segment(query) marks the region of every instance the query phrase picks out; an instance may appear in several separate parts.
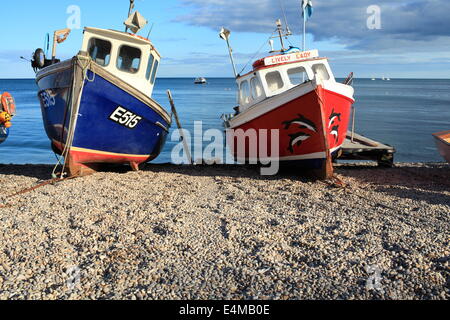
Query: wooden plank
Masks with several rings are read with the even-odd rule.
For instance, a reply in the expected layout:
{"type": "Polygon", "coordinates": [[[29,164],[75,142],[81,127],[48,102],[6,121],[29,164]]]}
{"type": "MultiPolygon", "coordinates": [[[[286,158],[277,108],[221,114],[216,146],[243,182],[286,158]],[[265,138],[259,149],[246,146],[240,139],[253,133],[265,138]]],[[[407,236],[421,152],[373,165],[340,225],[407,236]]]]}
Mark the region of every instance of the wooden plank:
{"type": "Polygon", "coordinates": [[[349,133],[346,140],[342,147],[341,154],[338,160],[355,160],[376,161],[380,166],[384,166],[391,167],[394,165],[394,155],[396,151],[394,147],[381,143],[361,135],[349,133]],[[353,136],[353,142],[351,141],[353,136]]]}

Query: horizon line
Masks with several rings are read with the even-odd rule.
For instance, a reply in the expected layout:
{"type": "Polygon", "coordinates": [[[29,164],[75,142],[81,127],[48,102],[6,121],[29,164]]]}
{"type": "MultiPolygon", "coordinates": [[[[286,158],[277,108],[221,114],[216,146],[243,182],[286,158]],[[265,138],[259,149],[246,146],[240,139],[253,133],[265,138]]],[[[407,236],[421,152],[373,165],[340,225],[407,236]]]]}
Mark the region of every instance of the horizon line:
{"type": "MultiPolygon", "coordinates": [[[[388,79],[395,80],[450,80],[450,78],[426,78],[406,77],[391,77],[388,79]]],[[[160,79],[193,79],[197,78],[197,76],[193,76],[191,77],[187,76],[184,76],[180,77],[158,77],[157,80],[160,79]]],[[[0,78],[0,80],[35,80],[35,78],[0,78]]],[[[211,76],[213,77],[207,77],[205,78],[214,79],[236,79],[232,77],[227,76],[229,77],[211,76]]],[[[353,79],[360,79],[364,80],[366,79],[370,80],[374,79],[371,77],[356,77],[353,79]]],[[[334,77],[337,79],[344,79],[347,77],[334,77]]],[[[376,80],[382,80],[382,78],[373,78],[376,80]]]]}

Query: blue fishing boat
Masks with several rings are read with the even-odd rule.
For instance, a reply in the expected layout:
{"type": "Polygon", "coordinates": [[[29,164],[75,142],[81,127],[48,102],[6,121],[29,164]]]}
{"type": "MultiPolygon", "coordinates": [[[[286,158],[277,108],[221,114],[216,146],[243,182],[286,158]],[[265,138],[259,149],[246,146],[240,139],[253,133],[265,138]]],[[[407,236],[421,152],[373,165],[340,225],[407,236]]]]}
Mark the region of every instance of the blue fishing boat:
{"type": "Polygon", "coordinates": [[[4,94],[0,94],[0,144],[6,141],[9,135],[9,129],[12,125],[11,121],[15,114],[15,102],[12,96],[7,92],[2,93],[4,94]]]}
{"type": "Polygon", "coordinates": [[[139,166],[156,158],[162,150],[171,126],[171,115],[151,97],[154,87],[161,56],[150,40],[135,34],[147,23],[137,11],[131,15],[134,4],[131,0],[129,17],[125,24],[127,28],[125,32],[94,28],[84,28],[82,49],[70,60],[60,62],[56,57],[56,45],[63,42],[70,33],[69,28],[55,32],[52,59],[47,59],[42,49],[36,50],[31,64],[37,72],[36,79],[39,90],[38,96],[40,101],[45,129],[54,151],[65,158],[65,166],[70,176],[87,174],[97,169],[98,165],[106,163],[119,164],[129,164],[135,170],[139,170],[139,166]],[[129,34],[128,29],[134,31],[129,34]]]}

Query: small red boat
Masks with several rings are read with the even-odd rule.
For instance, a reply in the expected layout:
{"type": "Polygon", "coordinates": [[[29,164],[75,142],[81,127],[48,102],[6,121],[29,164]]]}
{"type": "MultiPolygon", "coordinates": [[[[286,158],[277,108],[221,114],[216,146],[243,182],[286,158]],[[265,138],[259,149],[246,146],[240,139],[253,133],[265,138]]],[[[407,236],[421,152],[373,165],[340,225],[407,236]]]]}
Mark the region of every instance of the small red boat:
{"type": "Polygon", "coordinates": [[[444,131],[446,132],[442,132],[434,134],[433,135],[436,141],[437,146],[440,153],[443,158],[449,163],[450,163],[450,131],[444,131]]]}
{"type": "MultiPolygon", "coordinates": [[[[232,141],[228,141],[231,151],[238,162],[254,161],[251,153],[252,143],[260,147],[267,144],[267,150],[272,150],[271,145],[275,142],[279,144],[278,155],[270,154],[268,158],[315,171],[319,178],[328,179],[333,175],[332,159],[337,155],[346,138],[354,99],[354,90],[352,86],[353,74],[342,84],[336,81],[327,59],[319,56],[318,50],[305,51],[295,48],[284,49],[283,40],[285,35],[278,20],[278,28],[282,49],[271,55],[258,60],[253,65],[253,69],[247,74],[237,75],[236,80],[239,90],[239,106],[235,108],[236,113],[225,117],[225,127],[235,131],[241,129],[246,133],[253,129],[259,132],[266,130],[270,132],[275,130],[279,132],[279,141],[263,141],[258,134],[258,141],[250,142],[231,136],[232,141]]],[[[220,36],[228,41],[229,30],[223,29],[220,36]]],[[[258,156],[259,161],[263,158],[258,156]]]]}

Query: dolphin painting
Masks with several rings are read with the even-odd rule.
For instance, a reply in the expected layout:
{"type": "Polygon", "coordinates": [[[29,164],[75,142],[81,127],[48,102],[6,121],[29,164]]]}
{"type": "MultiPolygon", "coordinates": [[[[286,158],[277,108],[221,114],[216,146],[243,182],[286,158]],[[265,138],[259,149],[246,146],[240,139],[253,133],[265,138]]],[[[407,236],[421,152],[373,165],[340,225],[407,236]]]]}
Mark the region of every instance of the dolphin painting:
{"type": "Polygon", "coordinates": [[[288,150],[292,153],[294,153],[294,148],[295,146],[300,147],[304,141],[308,140],[311,136],[311,135],[301,132],[298,133],[289,135],[291,139],[290,142],[290,144],[288,150]]]}
{"type": "Polygon", "coordinates": [[[329,124],[329,128],[331,128],[332,125],[336,119],[338,119],[340,123],[341,122],[341,118],[342,114],[338,113],[335,113],[335,110],[333,109],[332,113],[329,119],[330,120],[329,124]]]}
{"type": "Polygon", "coordinates": [[[339,138],[339,126],[334,126],[331,130],[331,135],[332,135],[336,138],[336,142],[338,142],[339,138]]]}
{"type": "Polygon", "coordinates": [[[308,129],[312,131],[317,132],[317,128],[315,124],[310,120],[306,118],[302,115],[297,115],[300,117],[290,121],[286,121],[282,123],[285,127],[285,130],[287,130],[293,125],[299,125],[299,128],[302,129],[308,129]]]}

